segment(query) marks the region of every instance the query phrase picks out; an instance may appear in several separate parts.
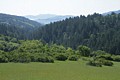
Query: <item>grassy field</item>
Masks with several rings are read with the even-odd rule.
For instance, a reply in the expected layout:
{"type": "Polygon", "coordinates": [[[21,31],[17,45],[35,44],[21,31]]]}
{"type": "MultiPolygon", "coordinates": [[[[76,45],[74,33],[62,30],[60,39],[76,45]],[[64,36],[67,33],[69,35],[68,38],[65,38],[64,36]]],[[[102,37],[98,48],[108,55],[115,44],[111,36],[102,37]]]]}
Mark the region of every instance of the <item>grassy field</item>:
{"type": "Polygon", "coordinates": [[[86,66],[86,62],[82,61],[74,61],[76,62],[68,61],[63,62],[57,61],[54,63],[30,63],[26,64],[18,63],[0,63],[0,80],[120,80],[120,63],[113,63],[116,64],[112,67],[108,67],[104,66],[102,67],[98,67],[86,66]]]}

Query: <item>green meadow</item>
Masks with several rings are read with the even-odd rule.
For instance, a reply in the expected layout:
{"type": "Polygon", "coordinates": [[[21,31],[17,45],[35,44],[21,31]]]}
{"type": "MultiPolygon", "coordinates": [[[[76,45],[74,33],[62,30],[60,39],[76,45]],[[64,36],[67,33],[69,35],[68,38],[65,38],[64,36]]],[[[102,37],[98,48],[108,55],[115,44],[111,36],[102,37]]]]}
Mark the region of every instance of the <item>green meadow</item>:
{"type": "Polygon", "coordinates": [[[0,63],[0,80],[120,80],[120,63],[114,63],[114,66],[110,67],[106,66],[100,67],[95,67],[87,65],[85,61],[79,60],[81,61],[55,61],[55,63],[41,63],[37,62],[25,63],[0,63]]]}

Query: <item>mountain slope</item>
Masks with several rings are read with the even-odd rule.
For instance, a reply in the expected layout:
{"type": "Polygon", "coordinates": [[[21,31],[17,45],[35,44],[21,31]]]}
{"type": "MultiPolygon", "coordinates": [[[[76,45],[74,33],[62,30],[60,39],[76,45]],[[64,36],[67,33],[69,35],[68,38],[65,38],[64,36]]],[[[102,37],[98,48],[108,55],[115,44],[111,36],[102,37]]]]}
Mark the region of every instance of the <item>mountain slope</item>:
{"type": "Polygon", "coordinates": [[[120,10],[116,10],[118,11],[112,11],[104,13],[103,14],[103,15],[107,15],[112,13],[113,12],[117,14],[119,14],[120,12],[120,10]]]}
{"type": "Polygon", "coordinates": [[[63,20],[70,17],[74,17],[71,15],[63,15],[65,16],[60,15],[48,14],[39,14],[41,15],[34,16],[30,15],[26,16],[25,17],[38,22],[41,23],[45,24],[49,24],[51,22],[55,22],[63,20]]]}
{"type": "Polygon", "coordinates": [[[77,48],[78,45],[85,45],[93,49],[94,50],[103,50],[113,54],[120,54],[120,21],[120,14],[113,14],[105,16],[100,15],[102,14],[96,14],[96,13],[92,15],[88,15],[87,17],[83,16],[71,18],[61,21],[49,24],[41,28],[34,32],[35,35],[34,36],[35,39],[41,39],[47,42],[48,43],[54,43],[61,44],[68,47],[77,48]]]}
{"type": "Polygon", "coordinates": [[[30,36],[31,31],[32,31],[37,28],[41,26],[41,24],[39,23],[28,19],[20,16],[11,15],[5,14],[0,13],[0,34],[3,34],[7,36],[11,36],[19,39],[28,39],[31,35],[30,36]]]}
{"type": "Polygon", "coordinates": [[[0,23],[4,23],[16,26],[29,29],[33,29],[32,28],[41,26],[41,24],[37,22],[30,20],[24,17],[18,16],[13,15],[5,14],[0,13],[0,23]]]}

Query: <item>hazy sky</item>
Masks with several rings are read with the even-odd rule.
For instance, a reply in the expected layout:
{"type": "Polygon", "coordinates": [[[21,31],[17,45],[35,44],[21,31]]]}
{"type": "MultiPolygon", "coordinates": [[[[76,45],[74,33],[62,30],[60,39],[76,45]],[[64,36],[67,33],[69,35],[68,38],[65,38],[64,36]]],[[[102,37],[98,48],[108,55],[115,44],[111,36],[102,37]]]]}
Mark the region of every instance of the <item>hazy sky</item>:
{"type": "Polygon", "coordinates": [[[30,15],[47,14],[51,14],[68,15],[79,15],[83,14],[81,15],[93,14],[94,12],[101,13],[107,12],[110,11],[119,10],[120,8],[120,0],[0,0],[0,13],[4,13],[16,15],[30,15]]]}

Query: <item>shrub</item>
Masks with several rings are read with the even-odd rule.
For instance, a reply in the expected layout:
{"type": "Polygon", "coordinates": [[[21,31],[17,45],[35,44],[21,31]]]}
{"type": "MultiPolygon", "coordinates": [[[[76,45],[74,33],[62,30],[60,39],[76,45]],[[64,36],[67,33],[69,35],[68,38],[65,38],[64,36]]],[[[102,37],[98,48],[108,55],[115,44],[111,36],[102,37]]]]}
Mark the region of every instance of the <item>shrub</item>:
{"type": "Polygon", "coordinates": [[[113,62],[106,60],[104,60],[103,65],[108,66],[113,66],[113,62]]]}
{"type": "Polygon", "coordinates": [[[90,61],[90,58],[86,57],[82,57],[82,60],[85,61],[90,61]]]}
{"type": "Polygon", "coordinates": [[[109,66],[113,66],[113,62],[110,61],[103,58],[99,58],[98,61],[102,63],[102,65],[109,66]]]}
{"type": "Polygon", "coordinates": [[[9,62],[8,58],[6,57],[0,56],[0,63],[5,63],[9,62]]]}
{"type": "Polygon", "coordinates": [[[110,60],[106,60],[103,58],[94,58],[94,59],[89,61],[88,64],[92,66],[102,67],[102,65],[109,66],[113,66],[113,62],[109,61],[110,60]]]}
{"type": "Polygon", "coordinates": [[[28,63],[31,62],[30,54],[28,53],[16,53],[18,52],[14,53],[13,58],[14,56],[13,62],[28,63]]]}
{"type": "Polygon", "coordinates": [[[103,58],[107,60],[113,60],[112,56],[109,54],[105,54],[107,55],[101,55],[97,57],[102,58],[103,58]]]}
{"type": "Polygon", "coordinates": [[[3,51],[0,50],[0,63],[5,63],[9,62],[7,53],[3,51]]]}
{"type": "Polygon", "coordinates": [[[31,60],[29,57],[25,58],[26,57],[23,57],[19,58],[18,62],[24,63],[28,63],[32,61],[31,60]]]}
{"type": "Polygon", "coordinates": [[[104,55],[106,54],[106,52],[101,50],[96,50],[98,51],[94,51],[89,55],[93,56],[97,56],[104,55]]]}
{"type": "Polygon", "coordinates": [[[112,56],[113,60],[113,61],[120,62],[120,56],[112,56]]]}
{"type": "Polygon", "coordinates": [[[39,57],[38,60],[39,62],[48,63],[54,63],[54,59],[52,57],[48,56],[41,56],[43,57],[39,57]]]}
{"type": "Polygon", "coordinates": [[[58,56],[57,54],[55,58],[58,60],[63,61],[67,60],[67,56],[64,54],[58,54],[58,56]]]}
{"type": "Polygon", "coordinates": [[[78,50],[80,55],[83,56],[87,57],[90,56],[90,48],[89,47],[80,45],[79,47],[78,45],[78,50]]]}
{"type": "Polygon", "coordinates": [[[78,59],[79,58],[75,55],[73,55],[69,57],[69,60],[72,61],[77,61],[78,59]]]}
{"type": "Polygon", "coordinates": [[[102,63],[98,61],[90,60],[88,63],[88,65],[99,67],[102,67],[102,63]]]}

